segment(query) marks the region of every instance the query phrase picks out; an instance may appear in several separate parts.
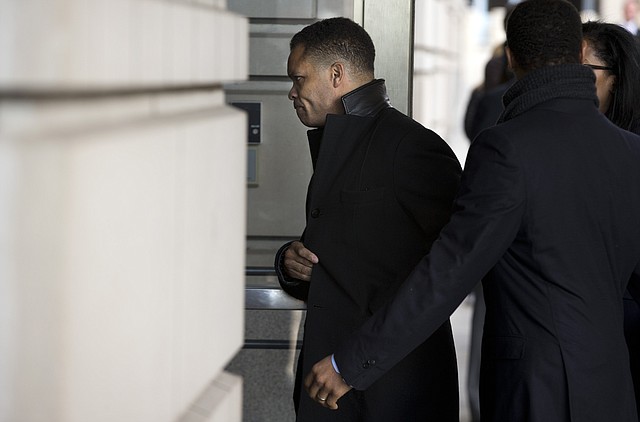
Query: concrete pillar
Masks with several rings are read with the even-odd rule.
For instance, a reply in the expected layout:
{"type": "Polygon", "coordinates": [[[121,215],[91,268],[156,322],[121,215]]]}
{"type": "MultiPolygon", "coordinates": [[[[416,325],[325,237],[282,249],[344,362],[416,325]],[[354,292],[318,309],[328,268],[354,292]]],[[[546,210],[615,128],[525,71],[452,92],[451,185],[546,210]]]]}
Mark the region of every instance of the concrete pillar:
{"type": "Polygon", "coordinates": [[[0,422],[241,421],[241,379],[222,370],[243,344],[246,148],[245,115],[225,105],[223,82],[247,79],[247,20],[227,11],[224,0],[23,0],[0,2],[0,178],[0,422]]]}

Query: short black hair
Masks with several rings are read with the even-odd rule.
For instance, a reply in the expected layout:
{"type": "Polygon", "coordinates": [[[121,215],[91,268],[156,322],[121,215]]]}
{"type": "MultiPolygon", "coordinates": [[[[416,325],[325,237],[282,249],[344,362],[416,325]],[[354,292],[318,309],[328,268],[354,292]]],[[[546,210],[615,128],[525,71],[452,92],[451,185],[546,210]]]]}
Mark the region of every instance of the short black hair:
{"type": "Polygon", "coordinates": [[[344,60],[353,67],[353,71],[363,74],[374,74],[375,48],[373,42],[368,34],[361,26],[349,19],[342,17],[336,17],[322,20],[309,25],[293,36],[290,43],[291,50],[299,46],[304,46],[306,55],[320,63],[327,64],[331,61],[339,59],[344,60]]]}
{"type": "Polygon", "coordinates": [[[606,66],[611,68],[610,72],[615,76],[614,86],[608,108],[604,113],[615,125],[627,130],[631,130],[640,123],[640,44],[633,35],[624,28],[615,24],[589,21],[583,24],[583,34],[584,38],[594,51],[595,56],[603,62],[606,66]]]}
{"type": "Polygon", "coordinates": [[[580,64],[582,36],[581,20],[578,11],[572,4],[565,0],[525,0],[517,5],[510,14],[507,23],[507,43],[518,66],[525,72],[531,71],[545,66],[572,63],[580,64]]]}

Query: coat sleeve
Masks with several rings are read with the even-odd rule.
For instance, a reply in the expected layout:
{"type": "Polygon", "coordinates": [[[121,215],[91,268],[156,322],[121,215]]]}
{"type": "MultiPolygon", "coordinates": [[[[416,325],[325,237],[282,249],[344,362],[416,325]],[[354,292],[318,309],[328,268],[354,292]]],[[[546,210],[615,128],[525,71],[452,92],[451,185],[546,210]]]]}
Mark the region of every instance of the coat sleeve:
{"type": "Polygon", "coordinates": [[[275,256],[274,268],[281,288],[290,295],[300,300],[307,301],[309,289],[309,283],[289,276],[286,273],[284,269],[284,254],[289,247],[294,242],[292,241],[283,245],[277,252],[275,256]]]}
{"type": "Polygon", "coordinates": [[[627,289],[636,302],[640,305],[640,261],[639,261],[632,275],[628,285],[627,289]]]}
{"type": "Polygon", "coordinates": [[[524,213],[525,192],[519,157],[509,142],[490,130],[482,133],[471,146],[451,220],[444,228],[428,255],[423,258],[391,301],[378,311],[348,340],[335,350],[335,359],[344,379],[355,388],[362,390],[368,387],[432,334],[451,314],[482,277],[493,267],[512,243],[520,227],[524,213]]]}
{"type": "Polygon", "coordinates": [[[422,128],[423,130],[413,131],[404,137],[397,149],[394,160],[393,178],[394,194],[406,213],[410,216],[422,230],[426,237],[429,246],[435,241],[440,231],[449,220],[453,209],[453,202],[459,188],[461,173],[461,167],[455,155],[446,142],[433,132],[422,128]]]}

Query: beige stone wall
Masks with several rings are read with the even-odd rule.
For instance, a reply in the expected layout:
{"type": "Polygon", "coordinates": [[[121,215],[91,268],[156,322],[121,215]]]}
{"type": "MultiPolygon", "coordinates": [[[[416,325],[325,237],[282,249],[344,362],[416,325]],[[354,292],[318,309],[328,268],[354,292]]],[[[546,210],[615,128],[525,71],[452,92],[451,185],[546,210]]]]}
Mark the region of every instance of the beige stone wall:
{"type": "Polygon", "coordinates": [[[0,208],[0,422],[171,421],[241,421],[241,379],[222,370],[243,344],[246,148],[245,115],[225,104],[221,83],[247,78],[247,20],[225,10],[225,1],[139,0],[27,0],[0,2],[0,208]]]}

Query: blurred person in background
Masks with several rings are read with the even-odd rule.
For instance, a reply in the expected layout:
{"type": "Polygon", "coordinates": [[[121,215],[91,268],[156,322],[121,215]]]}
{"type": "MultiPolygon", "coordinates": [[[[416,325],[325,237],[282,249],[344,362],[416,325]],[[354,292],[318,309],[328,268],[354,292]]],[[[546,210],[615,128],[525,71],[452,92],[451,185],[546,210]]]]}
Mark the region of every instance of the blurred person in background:
{"type": "Polygon", "coordinates": [[[638,7],[638,0],[626,0],[623,5],[624,17],[624,21],[621,25],[634,36],[640,37],[640,31],[638,27],[636,18],[638,7]]]}
{"type": "MultiPolygon", "coordinates": [[[[505,50],[505,43],[503,42],[494,48],[491,58],[487,61],[484,71],[484,78],[481,84],[474,88],[471,93],[464,116],[464,131],[471,143],[475,137],[481,130],[494,125],[503,109],[501,100],[501,96],[511,84],[514,80],[514,76],[508,66],[505,50]],[[497,103],[491,99],[483,99],[490,93],[494,93],[491,97],[498,97],[497,103]],[[500,93],[497,96],[496,91],[500,93]]],[[[505,15],[503,21],[503,27],[506,32],[506,26],[507,20],[516,3],[509,3],[505,9],[505,15]]]]}

